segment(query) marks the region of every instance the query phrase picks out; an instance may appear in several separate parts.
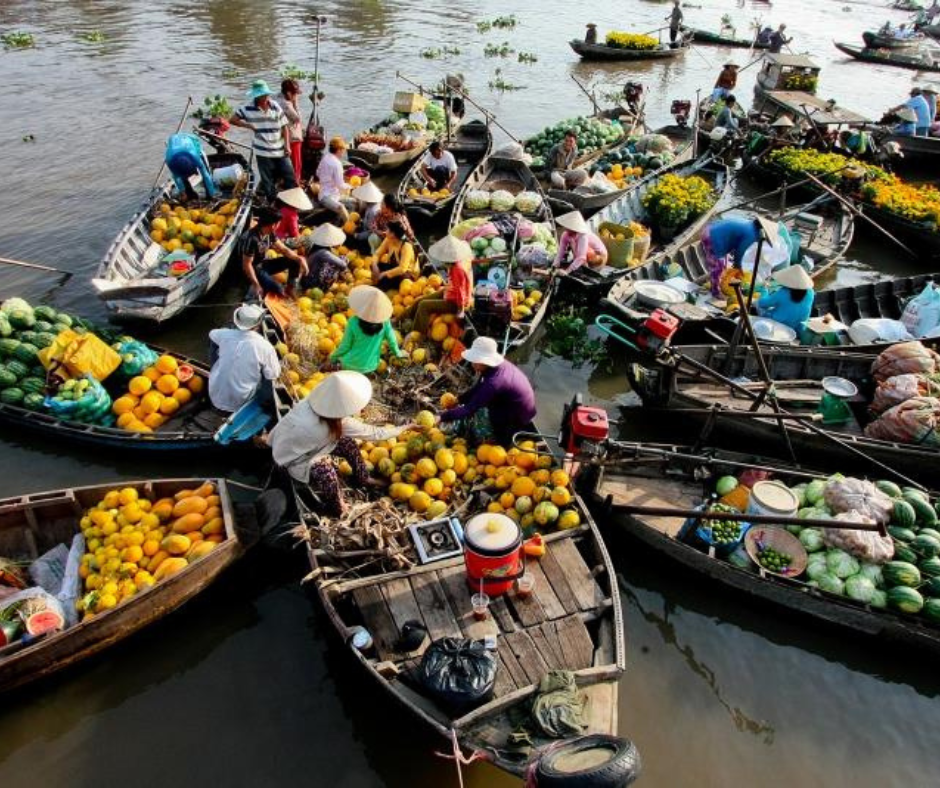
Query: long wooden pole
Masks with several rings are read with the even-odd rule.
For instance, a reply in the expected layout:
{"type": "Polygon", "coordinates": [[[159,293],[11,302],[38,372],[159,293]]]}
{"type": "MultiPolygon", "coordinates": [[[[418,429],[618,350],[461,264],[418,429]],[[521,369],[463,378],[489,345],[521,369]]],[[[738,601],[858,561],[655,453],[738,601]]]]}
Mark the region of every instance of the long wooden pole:
{"type": "Polygon", "coordinates": [[[586,95],[593,105],[595,115],[600,115],[600,109],[593,95],[585,87],[573,74],[568,74],[582,92],[586,95]]]}
{"type": "Polygon", "coordinates": [[[798,525],[806,527],[872,531],[876,531],[885,534],[885,528],[874,522],[866,522],[842,521],[831,519],[801,518],[793,516],[751,514],[747,512],[738,512],[712,511],[663,506],[650,506],[626,504],[613,504],[617,510],[628,513],[653,516],[682,517],[688,519],[726,520],[773,525],[798,525]]]}
{"type": "MultiPolygon", "coordinates": [[[[174,134],[179,133],[188,116],[189,110],[193,102],[192,96],[189,96],[184,111],[176,128],[174,134]]],[[[159,183],[166,165],[165,159],[164,159],[153,184],[151,191],[156,188],[159,183]]]]}
{"type": "Polygon", "coordinates": [[[0,257],[0,264],[26,268],[44,271],[57,273],[67,277],[72,277],[74,273],[49,266],[19,260],[10,258],[0,257]]]}

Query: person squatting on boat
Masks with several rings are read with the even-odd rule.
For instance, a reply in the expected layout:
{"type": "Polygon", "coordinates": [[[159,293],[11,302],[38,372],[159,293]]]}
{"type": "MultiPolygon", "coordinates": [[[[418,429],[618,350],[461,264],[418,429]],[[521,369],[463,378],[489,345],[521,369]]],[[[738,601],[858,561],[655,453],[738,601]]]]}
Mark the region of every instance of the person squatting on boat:
{"type": "Polygon", "coordinates": [[[218,191],[210,172],[208,161],[198,137],[188,133],[176,133],[167,140],[165,156],[165,163],[173,180],[180,200],[199,199],[200,196],[191,183],[190,178],[195,175],[199,175],[208,198],[214,198],[218,191]]]}
{"type": "Polygon", "coordinates": [[[256,214],[256,226],[243,232],[236,243],[234,252],[242,262],[243,270],[256,297],[260,299],[270,293],[293,296],[295,280],[307,274],[309,269],[306,258],[301,254],[291,249],[275,235],[275,229],[281,219],[280,214],[271,208],[263,207],[256,214]],[[286,288],[274,279],[274,275],[286,271],[288,275],[288,284],[286,288]],[[268,259],[267,252],[272,249],[280,255],[268,259]]]}
{"type": "Polygon", "coordinates": [[[264,310],[259,305],[247,304],[236,308],[233,318],[235,328],[212,329],[209,333],[210,342],[217,348],[217,357],[210,370],[208,388],[210,401],[216,409],[228,413],[233,413],[251,400],[261,388],[263,381],[274,381],[281,373],[280,361],[274,348],[257,330],[263,320],[264,310]]]}
{"type": "Polygon", "coordinates": [[[422,161],[421,174],[428,186],[435,191],[443,189],[451,189],[457,177],[458,171],[456,160],[452,153],[444,149],[442,144],[439,140],[435,140],[431,144],[422,161]]]}

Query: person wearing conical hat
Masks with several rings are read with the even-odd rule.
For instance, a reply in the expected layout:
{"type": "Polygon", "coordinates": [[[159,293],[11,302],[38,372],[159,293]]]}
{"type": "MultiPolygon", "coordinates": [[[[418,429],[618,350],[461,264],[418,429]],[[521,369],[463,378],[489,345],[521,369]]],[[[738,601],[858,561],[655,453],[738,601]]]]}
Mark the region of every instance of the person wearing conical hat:
{"type": "Polygon", "coordinates": [[[558,251],[553,264],[557,267],[568,262],[564,272],[569,273],[587,263],[593,267],[604,265],[607,261],[608,254],[606,247],[598,236],[594,234],[580,212],[572,211],[557,218],[556,222],[563,230],[558,246],[558,251]]]}
{"type": "Polygon", "coordinates": [[[760,298],[756,305],[759,316],[766,317],[789,326],[799,333],[811,313],[814,300],[814,282],[801,265],[792,265],[773,274],[770,279],[780,287],[760,298]]]}
{"type": "MultiPolygon", "coordinates": [[[[353,190],[351,196],[357,200],[357,209],[360,214],[360,225],[354,236],[358,246],[363,250],[367,247],[370,236],[377,232],[377,220],[381,210],[384,196],[382,192],[370,179],[353,190]]],[[[371,246],[368,250],[371,254],[371,246]]]]}
{"type": "Polygon", "coordinates": [[[472,267],[473,251],[466,242],[448,234],[429,248],[428,253],[431,259],[449,266],[446,283],[443,289],[427,296],[418,301],[415,308],[414,330],[426,334],[432,315],[452,314],[461,320],[473,304],[473,272],[472,267]]]}
{"type": "Polygon", "coordinates": [[[272,201],[277,193],[279,185],[283,183],[285,188],[291,188],[297,185],[290,156],[290,135],[287,117],[278,105],[271,99],[273,92],[264,80],[256,80],[246,94],[250,103],[238,109],[230,120],[231,124],[253,131],[252,147],[259,172],[259,193],[272,201]]]}
{"type": "Polygon", "coordinates": [[[375,371],[380,363],[383,343],[387,343],[389,354],[400,358],[405,355],[400,348],[390,320],[393,309],[391,301],[382,291],[369,285],[358,285],[350,291],[348,301],[353,315],[348,321],[340,344],[329,358],[331,363],[345,369],[367,374],[375,371]]]}
{"type": "Polygon", "coordinates": [[[343,230],[330,223],[326,222],[315,229],[306,239],[310,245],[310,251],[307,257],[309,272],[301,282],[305,289],[316,288],[327,290],[348,273],[348,261],[336,253],[335,249],[346,241],[346,235],[343,230]]]}
{"type": "Polygon", "coordinates": [[[212,329],[209,333],[209,339],[218,349],[218,356],[210,371],[208,385],[209,398],[215,408],[228,413],[235,412],[253,398],[264,381],[272,381],[281,374],[280,362],[272,344],[263,338],[258,330],[264,314],[262,307],[254,304],[243,304],[236,309],[233,319],[235,328],[212,329]]]}
{"type": "Polygon", "coordinates": [[[313,205],[308,196],[302,187],[296,187],[276,193],[276,205],[280,213],[281,219],[274,231],[278,238],[285,241],[295,240],[300,237],[299,213],[312,210],[313,205]]]}
{"type": "Polygon", "coordinates": [[[363,487],[369,483],[368,472],[355,440],[380,441],[395,437],[416,425],[376,427],[355,418],[372,399],[372,384],[362,373],[344,370],[330,374],[303,400],[294,405],[287,415],[273,428],[267,437],[275,464],[286,470],[296,482],[309,485],[321,500],[323,507],[321,513],[331,517],[341,516],[345,507],[340,481],[332,457],[346,460],[353,470],[348,482],[354,487],[363,487]]]}

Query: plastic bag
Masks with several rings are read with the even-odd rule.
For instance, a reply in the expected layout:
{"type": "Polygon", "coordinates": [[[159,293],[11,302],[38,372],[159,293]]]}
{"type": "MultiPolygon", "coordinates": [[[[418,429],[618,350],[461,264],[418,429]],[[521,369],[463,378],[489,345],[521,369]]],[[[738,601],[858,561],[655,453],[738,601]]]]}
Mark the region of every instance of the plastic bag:
{"type": "Polygon", "coordinates": [[[907,330],[901,321],[885,318],[860,318],[852,323],[848,330],[849,337],[855,345],[866,345],[881,342],[893,342],[906,341],[916,339],[907,330]]]}
{"type": "Polygon", "coordinates": [[[940,324],[940,290],[932,282],[928,282],[920,294],[911,299],[905,307],[901,317],[901,321],[909,332],[916,337],[924,336],[940,324]]]}
{"type": "Polygon", "coordinates": [[[134,340],[127,342],[121,343],[117,349],[122,359],[120,374],[129,378],[140,375],[145,370],[156,363],[158,355],[144,343],[134,340]]]}
{"type": "Polygon", "coordinates": [[[875,413],[881,413],[913,397],[934,396],[940,396],[940,384],[922,375],[910,373],[892,377],[878,384],[870,408],[875,413]]]}
{"type": "MultiPolygon", "coordinates": [[[[883,536],[875,531],[866,531],[850,529],[837,529],[821,528],[823,541],[827,546],[840,549],[861,560],[870,563],[881,564],[891,560],[894,555],[894,542],[890,536],[883,536]]],[[[834,519],[844,522],[871,522],[864,515],[856,511],[848,511],[837,514],[834,519]]]]}
{"type": "MultiPolygon", "coordinates": [[[[766,281],[776,269],[789,266],[790,257],[790,249],[785,240],[781,238],[780,242],[776,245],[765,242],[761,245],[760,261],[758,265],[758,282],[766,281]]],[[[753,243],[745,250],[739,268],[747,272],[751,272],[757,255],[757,243],[753,243]]]]}
{"type": "Polygon", "coordinates": [[[77,613],[75,609],[75,603],[80,594],[81,587],[79,569],[85,546],[84,536],[80,533],[75,535],[69,548],[64,544],[57,545],[34,561],[29,568],[30,575],[35,583],[58,600],[64,612],[67,623],[70,626],[77,622],[77,613]]]}
{"type": "Polygon", "coordinates": [[[893,510],[893,500],[868,481],[850,477],[831,481],[825,486],[824,499],[826,504],[833,512],[857,512],[865,521],[873,521],[879,524],[886,524],[890,521],[893,510]]]}
{"type": "Polygon", "coordinates": [[[940,419],[940,399],[929,397],[914,397],[886,411],[881,417],[867,425],[864,430],[866,436],[874,439],[921,444],[928,446],[940,446],[940,436],[937,432],[937,426],[940,419]]]}
{"type": "Polygon", "coordinates": [[[83,394],[77,399],[62,399],[63,392],[75,390],[65,388],[76,384],[75,380],[68,381],[60,388],[60,392],[54,397],[47,396],[44,401],[45,407],[56,417],[72,421],[77,421],[85,423],[102,423],[109,422],[111,418],[111,397],[101,384],[92,375],[87,375],[82,379],[89,380],[89,385],[83,394]]]}
{"type": "Polygon", "coordinates": [[[532,162],[532,157],[526,153],[523,146],[516,142],[509,142],[497,149],[492,155],[498,158],[502,158],[518,160],[528,163],[532,162]]]}
{"type": "Polygon", "coordinates": [[[669,137],[659,134],[646,134],[639,138],[635,144],[635,151],[643,153],[651,153],[658,154],[667,151],[672,151],[672,142],[669,137]]]}
{"type": "Polygon", "coordinates": [[[436,700],[453,712],[468,710],[489,700],[492,696],[498,663],[495,652],[488,650],[482,641],[446,637],[434,641],[425,651],[418,669],[418,681],[436,700]]]}
{"type": "Polygon", "coordinates": [[[871,371],[876,380],[880,382],[896,375],[908,373],[919,373],[930,375],[937,371],[937,363],[940,359],[940,355],[928,348],[918,341],[909,341],[895,344],[880,353],[872,365],[871,371]]]}

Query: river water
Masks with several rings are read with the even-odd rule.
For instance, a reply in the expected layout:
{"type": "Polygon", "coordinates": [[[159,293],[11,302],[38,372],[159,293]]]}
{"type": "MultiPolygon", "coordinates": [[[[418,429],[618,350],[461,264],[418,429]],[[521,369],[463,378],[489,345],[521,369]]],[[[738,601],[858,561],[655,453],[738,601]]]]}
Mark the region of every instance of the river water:
{"type": "MultiPolygon", "coordinates": [[[[0,782],[7,786],[74,785],[230,785],[457,786],[452,765],[430,755],[439,744],[350,666],[299,582],[304,570],[299,555],[258,551],[185,609],[93,662],[6,699],[0,718],[0,782]]],[[[99,319],[105,316],[88,283],[111,239],[154,184],[166,136],[174,130],[188,96],[227,95],[234,103],[255,77],[276,82],[280,66],[314,67],[309,3],[290,0],[207,0],[200,2],[5,0],[0,6],[0,34],[19,29],[35,34],[35,49],[0,52],[4,99],[0,113],[0,255],[47,263],[74,273],[66,283],[19,269],[0,268],[0,298],[18,294],[99,319]],[[97,31],[105,41],[89,44],[81,35],[97,31]]],[[[813,628],[677,575],[674,569],[612,534],[627,614],[630,669],[621,686],[621,732],[639,743],[648,786],[907,786],[935,784],[938,676],[915,655],[899,654],[813,628]]],[[[608,91],[637,78],[648,87],[650,124],[667,122],[670,100],[708,92],[726,54],[745,65],[749,54],[700,47],[674,63],[630,67],[580,64],[565,43],[592,21],[601,29],[650,30],[661,26],[668,4],[632,0],[585,9],[557,0],[415,2],[362,1],[319,5],[328,19],[320,46],[327,131],[349,135],[387,113],[394,91],[407,89],[394,72],[431,85],[445,72],[464,72],[473,95],[518,137],[592,108],[569,75],[608,91]],[[483,46],[503,43],[538,56],[535,65],[483,56],[483,46]],[[511,12],[518,28],[479,34],[475,22],[511,12]],[[496,94],[487,88],[497,71],[521,90],[496,94]],[[461,51],[440,60],[421,58],[420,50],[448,46],[461,51]]],[[[830,41],[858,41],[862,30],[905,16],[873,2],[703,3],[685,9],[688,24],[714,29],[728,12],[744,36],[753,20],[788,24],[795,52],[810,52],[823,68],[820,94],[873,116],[904,99],[916,76],[910,72],[847,62],[830,41]]],[[[120,478],[213,473],[257,483],[266,469],[198,459],[175,462],[94,453],[18,434],[3,434],[0,496],[120,478]]],[[[524,360],[540,395],[540,427],[553,430],[565,401],[579,389],[595,402],[610,403],[625,387],[620,376],[570,366],[535,350],[524,360]]],[[[232,272],[202,306],[159,334],[161,344],[204,357],[206,330],[223,322],[243,287],[232,272]]],[[[914,271],[890,248],[862,236],[838,276],[842,283],[914,271]]],[[[465,774],[469,787],[512,784],[487,766],[473,766],[465,774]]],[[[749,98],[757,66],[743,70],[738,95],[749,98]]]]}

